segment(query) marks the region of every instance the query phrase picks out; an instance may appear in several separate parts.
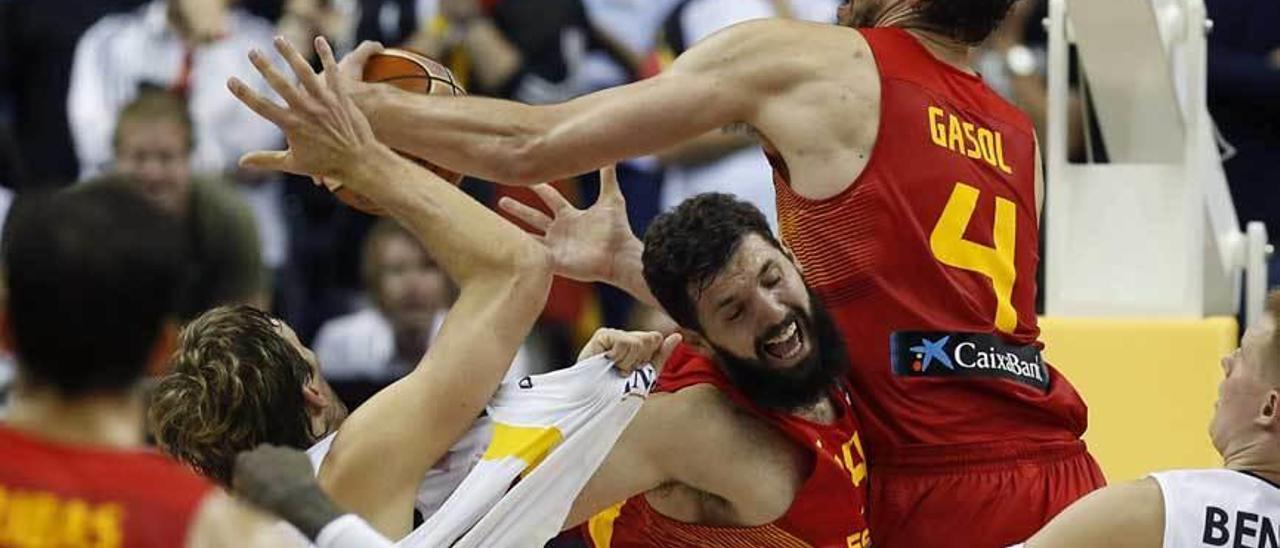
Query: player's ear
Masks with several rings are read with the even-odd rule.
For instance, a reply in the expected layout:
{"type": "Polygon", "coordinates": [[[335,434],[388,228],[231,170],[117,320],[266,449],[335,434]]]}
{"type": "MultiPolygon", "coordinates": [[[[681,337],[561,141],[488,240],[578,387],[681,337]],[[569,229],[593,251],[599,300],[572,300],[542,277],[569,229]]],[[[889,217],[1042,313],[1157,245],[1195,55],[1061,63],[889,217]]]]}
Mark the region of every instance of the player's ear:
{"type": "Polygon", "coordinates": [[[1271,389],[1267,393],[1255,421],[1260,426],[1270,429],[1280,426],[1280,396],[1280,392],[1276,389],[1271,389]]]}
{"type": "Polygon", "coordinates": [[[309,408],[318,409],[326,408],[331,403],[325,390],[322,389],[321,380],[314,374],[311,379],[302,386],[303,397],[306,404],[309,408]]]}
{"type": "Polygon", "coordinates": [[[170,358],[177,347],[179,335],[178,323],[172,319],[166,319],[160,328],[146,365],[145,374],[150,377],[160,377],[170,372],[170,358]]]}
{"type": "Polygon", "coordinates": [[[800,264],[791,248],[783,241],[779,240],[782,252],[795,266],[797,270],[803,274],[803,266],[800,264]]]}

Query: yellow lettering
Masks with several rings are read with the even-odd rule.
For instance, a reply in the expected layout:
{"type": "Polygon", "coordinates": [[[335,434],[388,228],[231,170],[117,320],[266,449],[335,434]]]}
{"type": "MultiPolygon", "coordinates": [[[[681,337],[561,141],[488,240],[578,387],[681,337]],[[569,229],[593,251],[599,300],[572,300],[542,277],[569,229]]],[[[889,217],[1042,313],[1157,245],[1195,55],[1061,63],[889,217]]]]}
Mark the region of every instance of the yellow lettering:
{"type": "Polygon", "coordinates": [[[65,502],[61,509],[61,543],[70,546],[94,546],[90,542],[89,525],[90,505],[83,501],[74,499],[65,502]]]}
{"type": "Polygon", "coordinates": [[[954,151],[963,153],[963,136],[962,125],[959,119],[954,116],[950,116],[949,121],[949,133],[948,148],[954,151]]]}
{"type": "Polygon", "coordinates": [[[96,546],[100,548],[120,548],[123,544],[123,523],[124,513],[122,508],[115,504],[105,504],[96,508],[93,517],[93,529],[96,534],[96,546]]]}
{"type": "Polygon", "coordinates": [[[995,137],[993,132],[986,128],[979,128],[977,136],[978,140],[979,148],[982,157],[986,162],[994,167],[997,167],[997,161],[994,150],[995,146],[995,137]]]}
{"type": "Polygon", "coordinates": [[[842,446],[842,454],[846,470],[850,473],[851,481],[855,487],[860,486],[861,482],[866,478],[867,472],[865,460],[865,455],[861,446],[859,433],[855,432],[849,441],[842,446]],[[858,459],[854,460],[851,447],[857,451],[858,459]]]}
{"type": "Polygon", "coordinates": [[[871,543],[869,529],[865,529],[847,537],[846,542],[846,548],[871,548],[871,543]]]}
{"type": "Polygon", "coordinates": [[[1003,151],[1002,133],[996,132],[995,135],[995,149],[998,162],[997,167],[1006,174],[1012,174],[1012,170],[1006,163],[1003,151]]]}
{"type": "Polygon", "coordinates": [[[930,248],[939,262],[953,267],[978,273],[988,278],[992,284],[997,302],[995,320],[995,327],[1003,333],[1012,333],[1017,327],[1017,313],[1012,302],[1012,294],[1017,272],[1015,266],[1016,205],[1011,201],[997,196],[992,236],[994,247],[987,247],[964,239],[964,233],[974,213],[980,192],[977,188],[961,183],[957,183],[930,237],[930,248]]]}
{"type": "Polygon", "coordinates": [[[10,518],[11,506],[9,503],[9,492],[2,486],[0,486],[0,545],[14,544],[8,530],[13,522],[10,518]]]}
{"type": "Polygon", "coordinates": [[[947,133],[946,126],[940,120],[945,113],[942,109],[931,105],[928,109],[928,113],[930,132],[933,142],[939,146],[947,148],[947,133]]]}
{"type": "Polygon", "coordinates": [[[0,546],[32,547],[53,546],[76,546],[106,548],[120,548],[123,544],[123,508],[116,504],[104,504],[96,506],[87,501],[76,499],[62,500],[51,494],[40,492],[10,491],[0,487],[0,546]]]}
{"type": "Polygon", "coordinates": [[[969,157],[975,159],[981,158],[981,154],[978,148],[978,143],[974,134],[976,127],[972,124],[968,122],[964,122],[963,125],[964,135],[968,145],[963,152],[969,157]]]}

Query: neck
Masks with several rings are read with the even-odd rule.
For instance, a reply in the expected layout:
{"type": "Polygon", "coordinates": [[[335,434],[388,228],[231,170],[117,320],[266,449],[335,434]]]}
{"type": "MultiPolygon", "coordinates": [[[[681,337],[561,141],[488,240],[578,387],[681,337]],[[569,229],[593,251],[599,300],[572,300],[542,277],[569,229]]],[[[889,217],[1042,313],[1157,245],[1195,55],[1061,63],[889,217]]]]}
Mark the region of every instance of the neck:
{"type": "Polygon", "coordinates": [[[1277,484],[1280,484],[1280,461],[1274,455],[1280,455],[1280,440],[1266,439],[1245,444],[1240,448],[1227,454],[1224,459],[1224,467],[1231,470],[1253,473],[1277,484]]]}
{"type": "Polygon", "coordinates": [[[97,394],[68,398],[62,396],[52,389],[27,387],[20,383],[12,393],[5,423],[12,428],[34,434],[44,439],[67,444],[98,446],[121,449],[137,448],[144,445],[143,406],[140,397],[132,391],[120,394],[97,394]]]}
{"type": "Polygon", "coordinates": [[[941,61],[969,74],[977,74],[970,66],[970,59],[972,47],[931,31],[916,29],[904,29],[914,37],[934,56],[941,61]]]}
{"type": "Polygon", "coordinates": [[[824,395],[821,398],[812,404],[792,411],[793,415],[821,424],[831,424],[835,422],[836,418],[836,410],[834,405],[828,396],[824,395]]]}

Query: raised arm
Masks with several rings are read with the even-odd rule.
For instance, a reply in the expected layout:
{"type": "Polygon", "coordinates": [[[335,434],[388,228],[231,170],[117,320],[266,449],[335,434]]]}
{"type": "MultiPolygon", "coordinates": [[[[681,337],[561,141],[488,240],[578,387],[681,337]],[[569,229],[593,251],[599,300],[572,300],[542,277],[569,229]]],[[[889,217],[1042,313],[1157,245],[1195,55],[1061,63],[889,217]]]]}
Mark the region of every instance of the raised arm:
{"type": "Polygon", "coordinates": [[[357,103],[370,118],[376,134],[384,143],[448,168],[503,183],[529,185],[590,171],[623,159],[656,152],[734,122],[753,122],[763,101],[774,94],[785,92],[802,68],[781,58],[779,47],[788,37],[772,31],[779,21],[757,21],[731,27],[708,38],[679,57],[670,69],[658,76],[624,86],[608,89],[556,105],[534,106],[490,98],[425,96],[378,85],[358,84],[357,103]]]}
{"type": "Polygon", "coordinates": [[[270,103],[234,79],[229,86],[243,102],[284,129],[290,145],[289,151],[250,153],[242,162],[255,167],[340,179],[347,188],[373,200],[412,232],[460,288],[460,294],[435,342],[415,370],[365,403],[344,422],[320,471],[321,483],[340,506],[353,510],[390,538],[399,538],[411,528],[413,496],[426,473],[469,428],[492,395],[544,305],[552,277],[546,252],[529,236],[427,170],[401,158],[375,139],[366,120],[350,99],[327,43],[317,39],[317,49],[327,70],[323,78],[313,72],[298,53],[281,40],[276,43],[301,82],[294,87],[256,52],[251,55],[255,65],[288,103],[288,109],[270,103]]]}

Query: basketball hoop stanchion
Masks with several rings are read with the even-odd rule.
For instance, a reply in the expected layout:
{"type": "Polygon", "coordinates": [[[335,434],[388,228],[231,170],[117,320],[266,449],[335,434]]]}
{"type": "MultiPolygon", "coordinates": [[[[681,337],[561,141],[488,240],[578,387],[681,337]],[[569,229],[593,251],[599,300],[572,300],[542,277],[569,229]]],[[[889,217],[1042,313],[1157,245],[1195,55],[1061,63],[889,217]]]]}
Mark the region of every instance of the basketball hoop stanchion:
{"type": "Polygon", "coordinates": [[[1089,404],[1090,420],[1086,439],[1110,481],[1139,478],[1153,470],[1219,466],[1221,460],[1204,434],[1221,375],[1217,363],[1238,344],[1237,312],[1243,309],[1246,321],[1256,320],[1264,311],[1269,247],[1266,227],[1253,222],[1242,232],[1230,194],[1207,105],[1207,33],[1210,28],[1202,0],[1147,0],[1136,2],[1105,0],[1050,0],[1045,26],[1049,38],[1046,136],[1043,148],[1046,170],[1044,291],[1047,315],[1040,322],[1046,357],[1068,376],[1089,404]],[[1072,46],[1076,49],[1081,80],[1088,81],[1091,122],[1104,147],[1108,163],[1070,164],[1067,154],[1072,46]]]}

